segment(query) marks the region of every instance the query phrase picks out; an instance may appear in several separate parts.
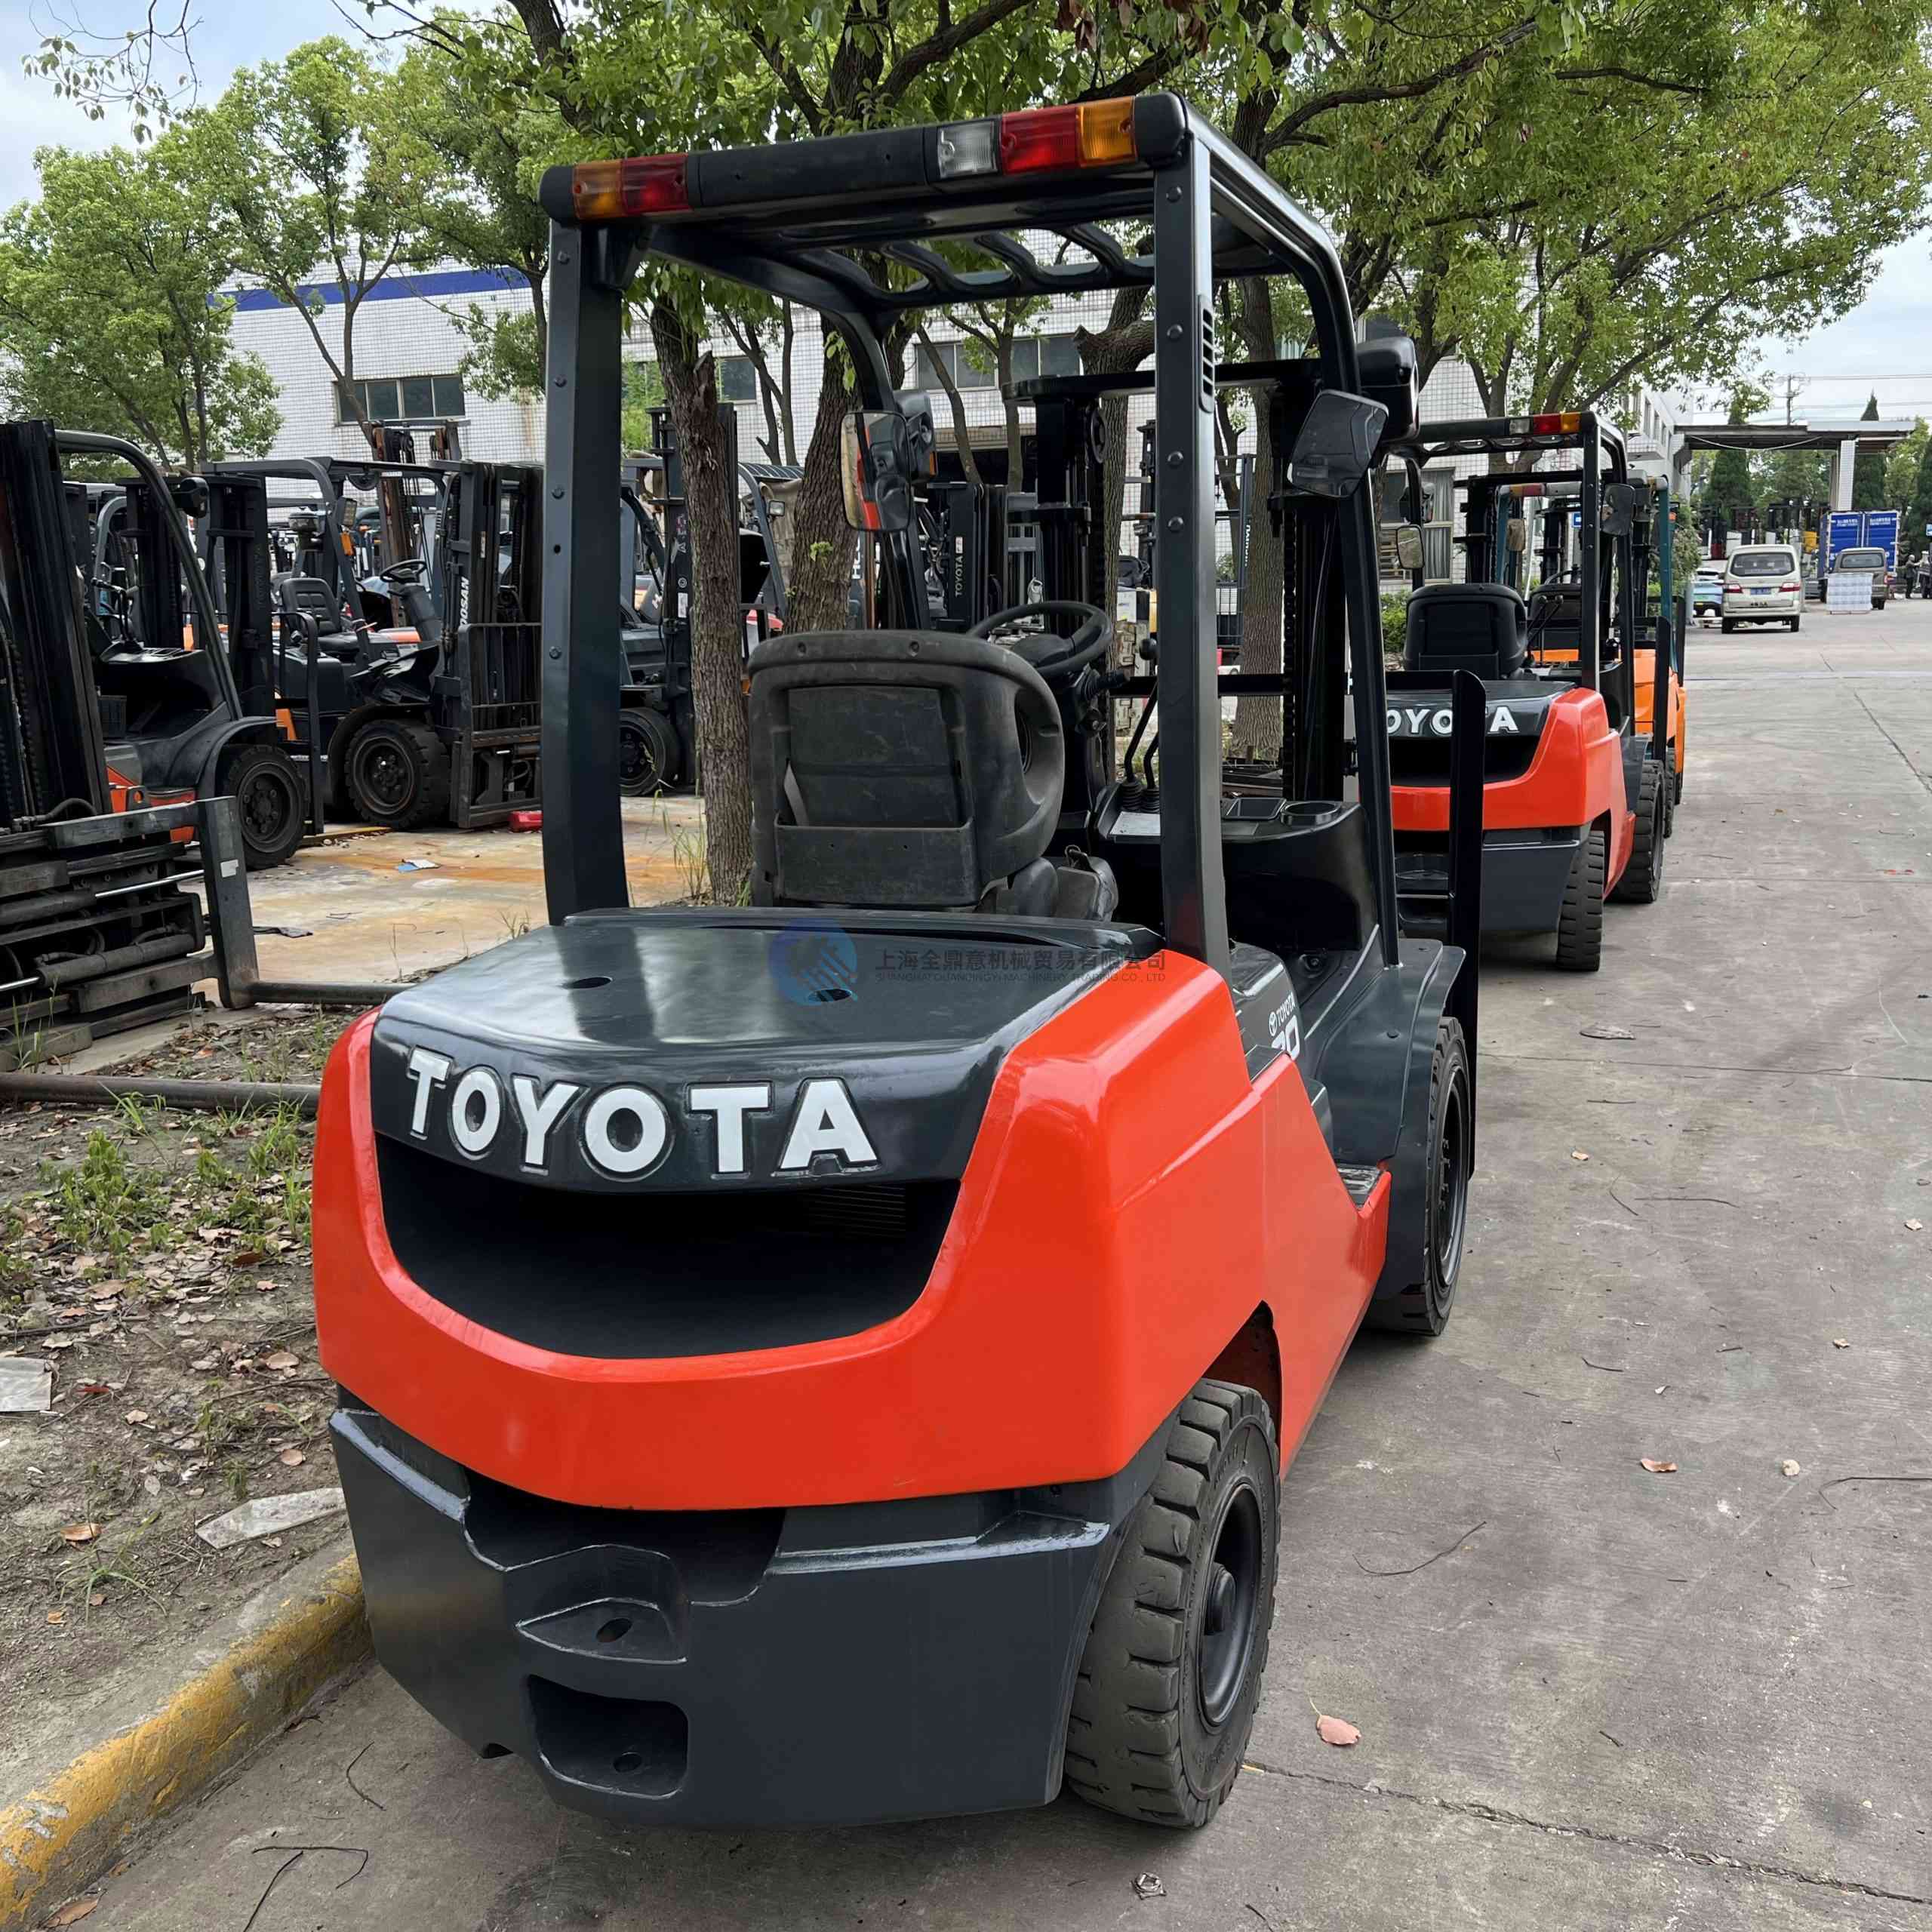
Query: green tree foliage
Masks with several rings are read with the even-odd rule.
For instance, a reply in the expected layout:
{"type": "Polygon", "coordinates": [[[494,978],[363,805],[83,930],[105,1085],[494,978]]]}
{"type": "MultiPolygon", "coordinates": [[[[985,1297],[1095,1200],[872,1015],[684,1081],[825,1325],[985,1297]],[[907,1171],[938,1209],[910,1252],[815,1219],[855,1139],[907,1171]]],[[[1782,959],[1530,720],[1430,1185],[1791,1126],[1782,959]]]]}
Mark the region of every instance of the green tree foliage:
{"type": "Polygon", "coordinates": [[[9,415],[48,417],[64,426],[123,435],[171,461],[194,466],[211,457],[263,454],[280,425],[272,378],[258,357],[235,352],[231,340],[232,303],[222,295],[234,272],[233,238],[188,137],[177,130],[140,152],[82,155],[52,147],[37,154],[40,198],[13,209],[0,224],[0,399],[9,415]]]}
{"type": "MultiPolygon", "coordinates": [[[[1759,500],[1749,454],[1742,450],[1724,450],[1716,453],[1704,499],[1711,511],[1734,523],[1740,511],[1755,505],[1759,500]]],[[[1769,401],[1768,395],[1761,386],[1749,383],[1738,385],[1731,393],[1726,420],[1733,426],[1743,426],[1769,401]]]]}
{"type": "Polygon", "coordinates": [[[1909,494],[1905,498],[1906,532],[1915,551],[1932,547],[1926,534],[1932,523],[1932,437],[1928,437],[1921,452],[1919,461],[1909,494]]]}
{"type": "Polygon", "coordinates": [[[1924,418],[1915,418],[1913,428],[1903,439],[1884,455],[1884,506],[1905,508],[1912,498],[1928,443],[1928,427],[1924,418]]]}
{"type": "MultiPolygon", "coordinates": [[[[1858,510],[1893,506],[1886,500],[1887,462],[1884,449],[1860,449],[1854,460],[1851,507],[1858,510]]],[[[1881,412],[1875,392],[1861,414],[1861,421],[1874,422],[1880,420],[1881,412]]]]}
{"type": "Polygon", "coordinates": [[[563,145],[565,127],[554,103],[539,93],[506,93],[503,60],[466,48],[463,17],[445,14],[404,57],[395,75],[386,125],[393,140],[411,148],[409,173],[423,184],[419,217],[424,252],[478,269],[508,269],[520,279],[531,300],[528,313],[472,303],[454,316],[470,344],[461,368],[467,388],[483,396],[529,395],[540,390],[546,351],[549,223],[536,198],[542,168],[563,145]]]}
{"type": "Polygon", "coordinates": [[[300,46],[285,60],[241,71],[214,109],[189,116],[181,128],[212,182],[234,237],[236,263],[303,315],[314,346],[337,383],[345,409],[374,440],[374,430],[355,392],[355,323],[370,294],[390,272],[424,262],[434,253],[424,229],[429,184],[422,147],[401,131],[399,79],[365,50],[329,37],[300,46]]]}

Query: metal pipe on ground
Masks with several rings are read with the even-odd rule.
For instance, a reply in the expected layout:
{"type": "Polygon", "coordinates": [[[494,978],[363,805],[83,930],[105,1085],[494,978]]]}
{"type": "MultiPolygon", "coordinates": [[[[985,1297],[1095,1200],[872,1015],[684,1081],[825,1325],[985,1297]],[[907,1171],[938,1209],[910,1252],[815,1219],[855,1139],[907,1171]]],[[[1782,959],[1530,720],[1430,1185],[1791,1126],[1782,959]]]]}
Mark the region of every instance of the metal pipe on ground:
{"type": "Polygon", "coordinates": [[[150,1078],[131,1076],[8,1072],[0,1073],[0,1103],[45,1101],[74,1106],[113,1102],[128,1097],[189,1109],[231,1111],[248,1107],[275,1108],[293,1106],[306,1117],[313,1117],[318,1110],[321,1088],[315,1084],[150,1078]]]}

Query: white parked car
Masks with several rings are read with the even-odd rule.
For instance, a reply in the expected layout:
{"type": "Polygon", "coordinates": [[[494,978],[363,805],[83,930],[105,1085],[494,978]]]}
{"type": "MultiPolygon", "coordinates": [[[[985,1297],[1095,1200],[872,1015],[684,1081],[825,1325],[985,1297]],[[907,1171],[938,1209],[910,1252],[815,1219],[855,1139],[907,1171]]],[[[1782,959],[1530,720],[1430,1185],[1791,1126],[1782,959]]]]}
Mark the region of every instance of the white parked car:
{"type": "Polygon", "coordinates": [[[1844,573],[1867,574],[1872,578],[1872,607],[1875,609],[1884,608],[1890,585],[1885,551],[1878,546],[1858,546],[1844,549],[1831,561],[1832,574],[1844,573]]]}
{"type": "Polygon", "coordinates": [[[1726,558],[1721,629],[1728,634],[1741,623],[1783,623],[1795,632],[1800,629],[1804,594],[1796,554],[1790,546],[1782,545],[1740,546],[1726,558]]]}

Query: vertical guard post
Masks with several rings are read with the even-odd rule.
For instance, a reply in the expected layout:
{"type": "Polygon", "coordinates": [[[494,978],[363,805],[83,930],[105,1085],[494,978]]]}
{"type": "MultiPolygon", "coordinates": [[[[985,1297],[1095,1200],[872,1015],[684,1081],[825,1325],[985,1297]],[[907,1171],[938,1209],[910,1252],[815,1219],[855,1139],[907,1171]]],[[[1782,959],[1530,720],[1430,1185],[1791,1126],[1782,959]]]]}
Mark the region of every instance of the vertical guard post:
{"type": "Polygon", "coordinates": [[[1187,138],[1175,161],[1155,171],[1156,585],[1163,628],[1157,671],[1158,705],[1169,753],[1164,761],[1161,792],[1161,860],[1164,920],[1168,945],[1226,974],[1230,970],[1220,820],[1220,716],[1215,635],[1214,428],[1215,392],[1210,156],[1200,140],[1187,138]]]}
{"type": "Polygon", "coordinates": [[[1472,1152],[1478,1060],[1479,949],[1481,923],[1484,788],[1487,704],[1481,681],[1466,669],[1452,673],[1447,943],[1463,949],[1465,957],[1451,992],[1447,1009],[1462,1025],[1468,1057],[1470,1088],[1472,1152]]]}
{"type": "Polygon", "coordinates": [[[620,568],[617,489],[621,458],[622,300],[617,277],[606,275],[611,236],[553,222],[551,232],[552,291],[546,392],[546,557],[542,611],[542,709],[545,804],[542,834],[548,917],[556,924],[577,912],[627,905],[618,777],[619,608],[611,593],[620,568]]]}

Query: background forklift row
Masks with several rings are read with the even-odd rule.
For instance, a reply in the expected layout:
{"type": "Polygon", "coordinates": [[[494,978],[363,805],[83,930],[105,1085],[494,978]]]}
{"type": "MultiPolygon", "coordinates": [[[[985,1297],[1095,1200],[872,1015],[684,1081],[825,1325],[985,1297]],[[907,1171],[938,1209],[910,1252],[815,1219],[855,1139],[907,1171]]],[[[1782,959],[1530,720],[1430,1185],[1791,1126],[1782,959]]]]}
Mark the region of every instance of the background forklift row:
{"type": "Polygon", "coordinates": [[[320,1350],[343,1395],[333,1427],[380,1658],[414,1696],[485,1754],[520,1753],[563,1801],[632,1820],[818,1824],[1044,1803],[1061,1787],[1152,1823],[1204,1823],[1237,1778],[1268,1652],[1281,1476],[1360,1324],[1432,1337],[1454,1309],[1475,1143],[1478,934],[1555,929],[1560,964],[1594,967],[1604,890],[1654,899],[1683,740],[1681,630],[1644,604],[1660,506],[1628,481],[1620,438],[1589,416],[1419,427],[1413,347],[1355,325],[1329,238],[1180,99],[1155,95],[936,127],[555,170],[548,478],[459,460],[228,466],[168,480],[127,446],[15,425],[0,431],[9,647],[57,635],[78,552],[91,558],[86,639],[52,712],[9,661],[6,891],[73,900],[81,933],[8,961],[55,1011],[69,958],[183,952],[202,934],[171,857],[197,833],[226,989],[257,996],[230,808],[144,804],[183,731],[113,739],[123,675],[208,694],[186,731],[218,740],[182,785],[206,800],[231,743],[287,764],[302,825],[318,826],[333,789],[380,790],[381,761],[356,761],[355,719],[421,757],[411,796],[475,816],[509,801],[464,775],[540,734],[549,926],[392,996],[344,1035],[325,1081],[314,1193],[320,1350]],[[877,544],[877,589],[846,630],[784,630],[781,547],[768,519],[746,555],[755,862],[748,909],[628,907],[618,801],[638,771],[635,714],[670,718],[680,528],[617,477],[623,293],[647,253],[818,307],[853,357],[860,401],[844,435],[848,518],[877,544]],[[921,306],[1150,285],[1153,370],[1029,383],[1041,451],[1026,591],[1003,608],[1005,506],[931,488],[931,404],[894,391],[881,338],[921,306]],[[1239,381],[1275,413],[1280,461],[1254,537],[1283,546],[1284,670],[1227,674],[1217,666],[1214,395],[1239,381]],[[1414,590],[1402,672],[1384,669],[1371,477],[1438,451],[1580,454],[1576,470],[1469,479],[1464,583],[1414,590]],[[1102,527],[1100,405],[1115,389],[1153,392],[1149,568],[1164,620],[1137,664],[1114,662],[1115,534],[1102,527]],[[1234,275],[1290,277],[1310,316],[1307,356],[1217,367],[1213,291],[1234,275]],[[1540,488],[1579,506],[1577,577],[1523,598],[1520,509],[1540,488]],[[142,838],[137,894],[180,931],[110,930],[107,895],[59,854],[142,838]],[[1279,762],[1223,764],[1223,700],[1280,704],[1279,762]],[[120,505],[60,494],[60,446],[127,460],[120,505]],[[34,749],[56,744],[92,786],[69,792],[34,749]],[[448,793],[422,780],[429,737],[452,755],[448,793]],[[277,535],[271,488],[313,486],[277,535]],[[641,1196],[654,1231],[645,1278],[632,1235],[641,1196]]]}

